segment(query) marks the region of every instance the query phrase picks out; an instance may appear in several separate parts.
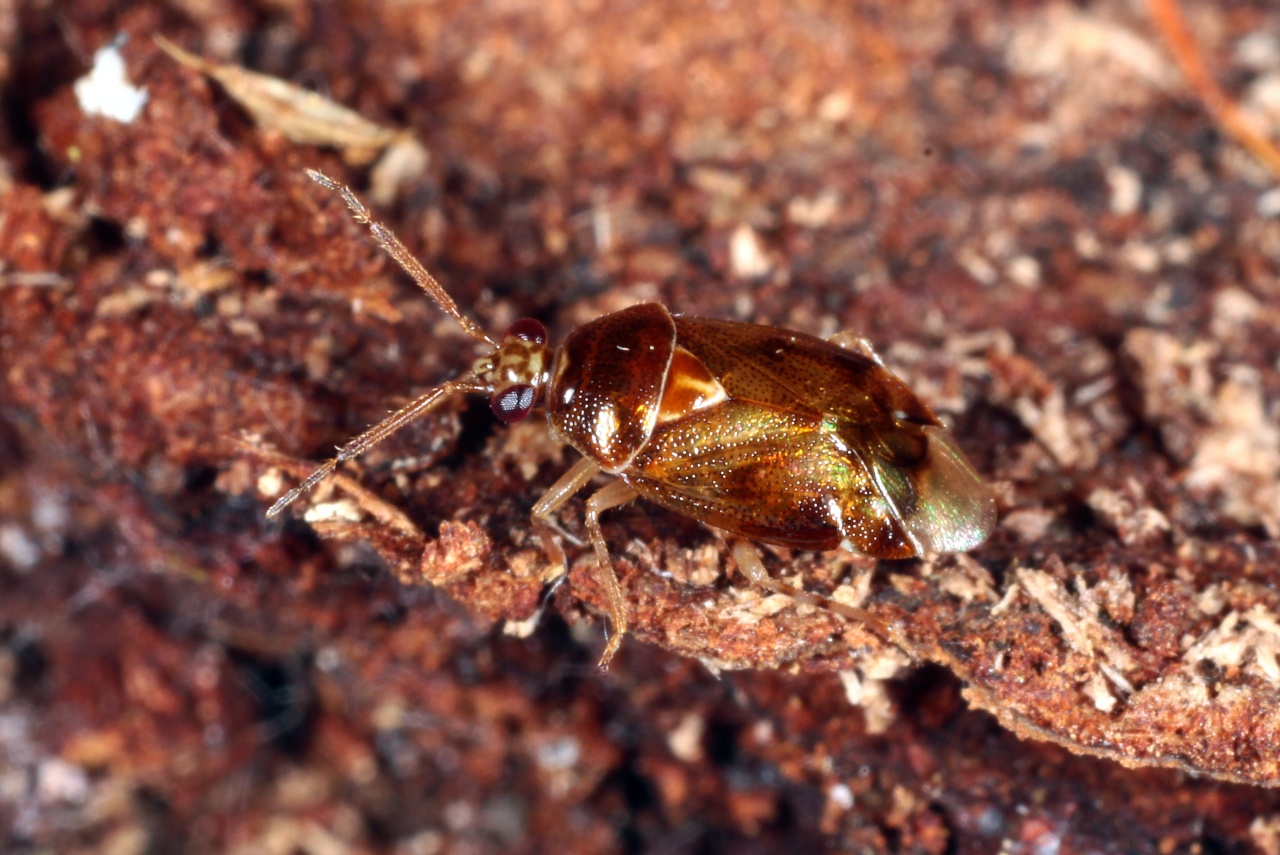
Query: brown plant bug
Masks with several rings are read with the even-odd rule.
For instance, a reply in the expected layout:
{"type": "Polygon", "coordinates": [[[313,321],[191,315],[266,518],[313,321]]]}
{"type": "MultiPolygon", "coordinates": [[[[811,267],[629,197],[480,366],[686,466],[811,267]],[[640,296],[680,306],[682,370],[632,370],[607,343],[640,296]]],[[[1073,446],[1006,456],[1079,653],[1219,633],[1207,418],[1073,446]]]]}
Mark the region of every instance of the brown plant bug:
{"type": "Polygon", "coordinates": [[[359,456],[454,392],[486,393],[495,416],[507,424],[523,420],[538,406],[545,410],[551,434],[583,455],[532,508],[533,525],[548,556],[566,572],[565,554],[557,539],[552,515],[602,471],[618,478],[587,498],[585,520],[608,601],[613,630],[599,663],[606,668],[627,629],[625,603],[599,523],[600,513],[641,497],[736,536],[732,551],[737,563],[754,583],[871,623],[885,634],[896,635],[867,612],[794,589],[769,577],[753,541],[817,551],[845,547],[879,558],[923,557],[972,549],[988,537],[997,518],[991,494],[930,408],[883,365],[865,340],[843,335],[829,341],[774,327],[675,315],[659,304],[642,304],[606,315],[573,330],[558,351],[548,347],[546,328],[536,319],[517,320],[497,342],[470,319],[389,229],[374,220],[352,190],[310,169],[310,178],[341,195],[358,222],[368,225],[376,241],[462,329],[488,349],[465,375],[432,389],[344,445],[335,456],[272,505],[266,516],[273,517],[344,462],[359,456]]]}

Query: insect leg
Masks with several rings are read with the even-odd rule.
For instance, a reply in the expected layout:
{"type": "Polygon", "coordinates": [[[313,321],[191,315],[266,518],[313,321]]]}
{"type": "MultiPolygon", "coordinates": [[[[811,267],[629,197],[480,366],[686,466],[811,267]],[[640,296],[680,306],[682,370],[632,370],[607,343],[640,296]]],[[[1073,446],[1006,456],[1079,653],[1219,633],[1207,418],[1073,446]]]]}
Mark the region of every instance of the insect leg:
{"type": "Polygon", "coordinates": [[[882,620],[865,609],[845,604],[824,595],[814,594],[777,580],[768,574],[757,547],[749,541],[738,539],[733,542],[732,554],[739,567],[752,583],[774,593],[781,593],[797,601],[838,615],[849,620],[863,624],[872,630],[877,636],[910,652],[912,647],[901,644],[901,633],[892,629],[882,620]]]}
{"type": "Polygon", "coordinates": [[[597,558],[600,575],[609,604],[612,631],[599,663],[600,670],[606,670],[610,661],[616,652],[627,629],[625,606],[620,586],[599,523],[599,514],[605,510],[625,504],[639,495],[634,488],[622,481],[614,481],[592,495],[586,502],[586,524],[597,558]]]}
{"type": "Polygon", "coordinates": [[[318,468],[300,484],[280,497],[265,513],[268,518],[278,515],[284,508],[333,472],[339,464],[356,457],[368,450],[408,423],[430,410],[448,395],[458,392],[485,392],[488,388],[474,382],[462,380],[448,382],[425,393],[407,405],[373,426],[340,448],[337,455],[318,468]]]}
{"type": "Polygon", "coordinates": [[[587,458],[582,458],[560,477],[532,508],[532,520],[536,534],[545,552],[555,566],[547,581],[564,576],[567,571],[566,556],[556,534],[563,536],[581,546],[579,541],[555,523],[551,515],[588,483],[599,471],[599,466],[587,458]]]}

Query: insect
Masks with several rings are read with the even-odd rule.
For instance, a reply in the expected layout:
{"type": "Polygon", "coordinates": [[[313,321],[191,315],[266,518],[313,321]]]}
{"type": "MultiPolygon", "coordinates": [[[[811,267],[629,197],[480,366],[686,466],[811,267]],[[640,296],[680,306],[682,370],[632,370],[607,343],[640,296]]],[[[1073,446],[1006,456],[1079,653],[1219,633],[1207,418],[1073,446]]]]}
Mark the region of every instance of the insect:
{"type": "Polygon", "coordinates": [[[879,558],[921,557],[973,549],[986,539],[995,525],[994,500],[945,427],[907,385],[886,369],[866,342],[846,335],[829,341],[774,327],[677,315],[659,304],[642,304],[600,317],[572,331],[558,350],[550,348],[545,325],[534,319],[517,320],[497,341],[470,319],[388,228],[376,222],[353,192],[319,172],[307,171],[312,180],[340,194],[358,222],[368,225],[376,241],[450,317],[487,349],[466,374],[430,390],[352,440],[266,512],[272,518],[322,479],[457,392],[485,394],[497,419],[514,424],[541,407],[553,436],[584,455],[532,507],[533,527],[547,554],[564,572],[566,563],[552,515],[601,472],[616,477],[585,500],[585,522],[609,605],[612,631],[599,664],[606,668],[627,630],[625,603],[599,522],[601,513],[640,497],[734,535],[733,556],[751,580],[767,589],[803,594],[769,577],[753,541],[812,550],[848,548],[879,558]]]}

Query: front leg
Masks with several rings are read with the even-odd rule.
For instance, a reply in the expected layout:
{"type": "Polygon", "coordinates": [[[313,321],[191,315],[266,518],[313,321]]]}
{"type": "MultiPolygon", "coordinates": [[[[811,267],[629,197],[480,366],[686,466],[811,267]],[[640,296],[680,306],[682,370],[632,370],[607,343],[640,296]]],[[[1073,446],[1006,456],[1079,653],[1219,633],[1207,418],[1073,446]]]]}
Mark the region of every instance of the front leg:
{"type": "Polygon", "coordinates": [[[532,509],[532,518],[535,534],[553,566],[545,576],[544,581],[550,582],[562,577],[567,573],[567,559],[557,536],[564,536],[579,546],[581,542],[559,527],[552,515],[580,490],[600,471],[598,465],[584,457],[560,477],[537,502],[532,509]]]}
{"type": "MultiPolygon", "coordinates": [[[[599,522],[599,515],[605,510],[627,503],[637,496],[636,491],[623,481],[615,481],[590,496],[586,504],[586,525],[597,559],[600,576],[608,603],[612,631],[598,666],[606,669],[627,630],[625,603],[608,551],[599,522]]],[[[567,572],[567,560],[556,534],[565,534],[553,520],[552,514],[588,483],[601,470],[597,464],[585,458],[580,460],[551,487],[534,506],[532,516],[535,532],[554,566],[547,581],[562,578],[567,572]]]]}

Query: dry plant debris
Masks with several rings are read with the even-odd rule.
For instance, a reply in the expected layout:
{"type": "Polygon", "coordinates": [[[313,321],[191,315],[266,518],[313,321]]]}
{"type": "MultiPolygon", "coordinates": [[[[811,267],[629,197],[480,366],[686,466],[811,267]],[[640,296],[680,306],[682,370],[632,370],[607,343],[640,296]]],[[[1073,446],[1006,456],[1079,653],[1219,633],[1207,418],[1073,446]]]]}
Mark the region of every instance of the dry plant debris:
{"type": "MultiPolygon", "coordinates": [[[[543,5],[535,12],[465,4],[172,4],[158,0],[121,9],[0,4],[0,229],[0,822],[9,849],[139,852],[168,843],[189,851],[541,852],[571,836],[578,851],[756,851],[812,845],[870,852],[1273,851],[1280,809],[1269,786],[1280,782],[1280,434],[1280,203],[1272,174],[1189,105],[1150,21],[1125,4],[847,6],[543,5]],[[536,315],[559,337],[584,320],[648,299],[697,315],[763,321],[823,335],[856,328],[945,416],[1000,496],[1001,527],[980,551],[925,564],[770,550],[771,573],[872,610],[894,628],[895,645],[830,614],[752,590],[717,537],[693,522],[638,504],[605,517],[635,629],[607,677],[594,672],[604,600],[587,553],[572,546],[569,581],[548,591],[548,564],[528,526],[529,505],[573,460],[540,432],[493,427],[483,406],[455,400],[350,468],[294,523],[264,525],[262,502],[396,403],[470,362],[464,341],[302,174],[318,166],[372,192],[381,213],[487,329],[536,315]],[[405,133],[427,152],[374,175],[349,164],[342,139],[292,138],[234,90],[255,87],[405,133]],[[84,114],[73,91],[95,50],[120,35],[128,77],[149,99],[131,123],[84,114]],[[156,47],[155,32],[202,60],[196,75],[156,47]]],[[[1188,6],[1199,44],[1232,100],[1255,107],[1280,71],[1280,13],[1269,3],[1188,6]]],[[[580,502],[560,522],[580,534],[580,502]]]]}
{"type": "Polygon", "coordinates": [[[298,144],[332,147],[341,150],[348,162],[358,165],[367,163],[393,143],[401,133],[369,121],[359,114],[313,92],[275,77],[253,72],[236,65],[212,63],[181,49],[166,38],[156,36],[156,44],[179,63],[205,74],[220,84],[231,98],[247,112],[262,131],[279,133],[289,140],[298,144]]]}

